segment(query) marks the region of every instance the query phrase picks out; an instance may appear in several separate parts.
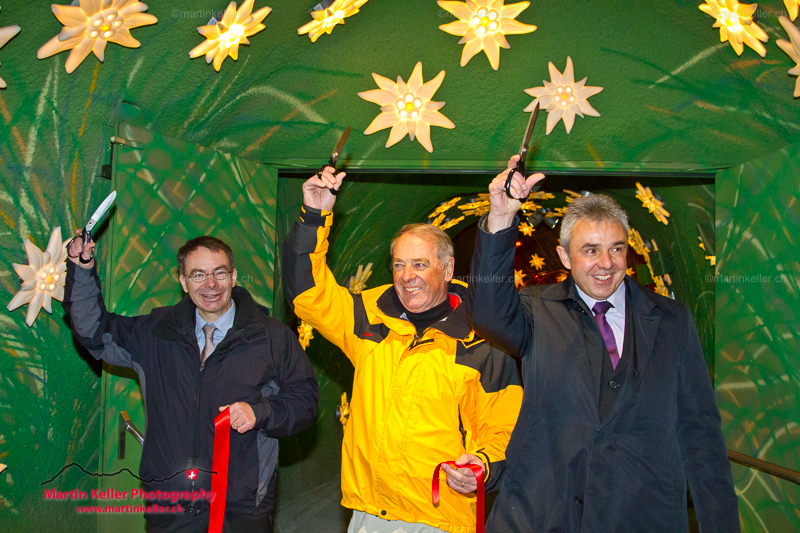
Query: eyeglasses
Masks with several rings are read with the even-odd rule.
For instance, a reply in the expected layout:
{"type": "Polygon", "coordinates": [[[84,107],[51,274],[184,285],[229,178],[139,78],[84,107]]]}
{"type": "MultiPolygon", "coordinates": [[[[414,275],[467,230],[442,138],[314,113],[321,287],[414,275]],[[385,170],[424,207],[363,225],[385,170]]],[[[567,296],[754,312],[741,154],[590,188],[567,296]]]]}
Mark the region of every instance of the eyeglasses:
{"type": "Polygon", "coordinates": [[[209,276],[213,276],[215,280],[220,281],[226,280],[230,276],[231,272],[221,269],[209,274],[202,272],[196,272],[189,276],[184,276],[187,278],[194,282],[194,283],[201,284],[205,282],[209,276]]]}

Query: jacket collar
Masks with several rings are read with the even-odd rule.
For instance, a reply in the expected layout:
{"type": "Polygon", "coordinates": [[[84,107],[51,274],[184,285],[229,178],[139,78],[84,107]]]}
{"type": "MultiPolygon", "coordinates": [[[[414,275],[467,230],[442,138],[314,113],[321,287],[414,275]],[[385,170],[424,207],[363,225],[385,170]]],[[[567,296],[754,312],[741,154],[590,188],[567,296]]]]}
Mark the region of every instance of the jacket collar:
{"type": "MultiPolygon", "coordinates": [[[[466,301],[467,285],[460,282],[452,281],[448,285],[448,297],[453,308],[444,318],[430,327],[435,329],[454,339],[467,340],[473,336],[466,308],[466,301]]],[[[376,303],[379,311],[388,317],[397,321],[401,321],[402,329],[409,328],[413,332],[414,326],[402,316],[406,311],[399,298],[393,285],[388,285],[384,291],[378,298],[376,303]]],[[[391,327],[391,323],[386,325],[391,327]]]]}
{"type": "MultiPolygon", "coordinates": [[[[196,306],[187,294],[179,303],[172,307],[172,310],[157,321],[154,327],[154,334],[168,340],[179,340],[188,336],[194,339],[195,319],[196,306]]],[[[248,291],[240,287],[234,287],[232,291],[232,298],[236,305],[236,311],[233,325],[226,336],[226,338],[233,333],[266,323],[267,309],[257,304],[248,291]]]]}
{"type": "MultiPolygon", "coordinates": [[[[664,298],[652,291],[642,286],[629,276],[626,275],[625,279],[626,287],[632,297],[630,301],[632,310],[638,314],[643,315],[652,315],[655,308],[658,307],[660,311],[674,318],[676,316],[670,307],[662,303],[658,298],[664,298]]],[[[560,301],[572,300],[584,308],[585,304],[578,294],[575,283],[571,275],[568,275],[567,279],[560,283],[549,286],[541,292],[540,298],[545,300],[560,301]]]]}

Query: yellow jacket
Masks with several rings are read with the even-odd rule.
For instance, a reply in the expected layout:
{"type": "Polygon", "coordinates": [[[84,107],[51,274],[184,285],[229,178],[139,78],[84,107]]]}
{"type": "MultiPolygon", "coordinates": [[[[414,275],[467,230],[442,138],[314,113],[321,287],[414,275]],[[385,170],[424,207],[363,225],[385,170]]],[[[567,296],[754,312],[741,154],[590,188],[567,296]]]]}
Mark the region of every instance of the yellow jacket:
{"type": "Polygon", "coordinates": [[[457,458],[464,453],[478,454],[487,466],[487,488],[492,488],[505,467],[505,450],[520,411],[522,389],[515,360],[473,334],[466,313],[466,285],[458,281],[450,284],[451,313],[417,338],[415,327],[401,316],[404,312],[392,284],[354,294],[337,284],[325,261],[332,214],[306,208],[283,245],[283,276],[289,300],[294,306],[296,314],[342,350],[353,363],[355,371],[350,417],[345,428],[342,452],[342,505],[387,519],[422,523],[456,533],[474,533],[476,497],[455,492],[441,480],[442,502],[435,507],[431,501],[431,479],[436,464],[457,458]]]}

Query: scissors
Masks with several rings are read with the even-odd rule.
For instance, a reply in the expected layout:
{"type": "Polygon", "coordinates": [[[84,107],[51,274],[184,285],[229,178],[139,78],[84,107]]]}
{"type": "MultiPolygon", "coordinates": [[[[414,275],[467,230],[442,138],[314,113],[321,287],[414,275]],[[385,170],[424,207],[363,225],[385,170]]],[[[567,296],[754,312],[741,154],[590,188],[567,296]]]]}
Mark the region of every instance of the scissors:
{"type": "Polygon", "coordinates": [[[511,194],[511,188],[512,178],[515,172],[519,172],[525,180],[525,161],[530,145],[532,134],[539,112],[539,102],[537,102],[531,114],[523,139],[519,154],[519,159],[515,167],[510,169],[505,184],[505,192],[509,198],[516,199],[522,202],[526,201],[529,195],[534,192],[539,190],[539,186],[533,186],[526,197],[517,199],[511,194]]]}
{"type": "MultiPolygon", "coordinates": [[[[110,208],[114,201],[116,196],[116,191],[112,191],[95,211],[85,226],[82,234],[83,242],[85,244],[91,241],[91,234],[92,230],[110,208]]],[[[83,263],[87,264],[93,259],[94,255],[88,260],[84,260],[81,254],[78,259],[83,263]]],[[[77,236],[71,239],[67,245],[68,249],[77,237],[77,236]]]]}
{"type": "MultiPolygon", "coordinates": [[[[333,167],[335,173],[337,166],[337,162],[343,148],[350,134],[351,128],[349,125],[342,134],[337,142],[327,165],[322,166],[317,174],[317,178],[320,178],[324,168],[328,166],[333,167]]],[[[338,189],[328,189],[334,196],[338,194],[338,189]]]]}

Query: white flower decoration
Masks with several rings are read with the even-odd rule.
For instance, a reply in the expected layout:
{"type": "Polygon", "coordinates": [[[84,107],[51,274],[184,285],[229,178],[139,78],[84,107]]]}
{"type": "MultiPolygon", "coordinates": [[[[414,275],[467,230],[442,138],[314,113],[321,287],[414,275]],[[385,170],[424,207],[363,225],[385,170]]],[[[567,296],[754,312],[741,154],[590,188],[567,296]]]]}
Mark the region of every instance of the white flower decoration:
{"type": "Polygon", "coordinates": [[[468,0],[464,2],[439,0],[438,5],[458,18],[459,20],[438,27],[451,35],[464,36],[458,43],[465,45],[462,51],[461,66],[465,66],[473,56],[483,50],[494,70],[499,69],[499,53],[501,47],[507,49],[511,48],[504,35],[531,33],[538,28],[534,25],[526,25],[514,19],[529,6],[530,2],[526,1],[508,5],[504,5],[504,0],[468,0]]]}
{"type": "Polygon", "coordinates": [[[21,290],[12,299],[6,309],[12,311],[25,304],[29,304],[26,319],[27,326],[31,326],[42,308],[52,314],[51,298],[61,301],[64,295],[64,290],[67,253],[66,245],[68,241],[61,241],[61,227],[56,227],[53,231],[44,253],[28,239],[25,240],[25,247],[29,261],[29,265],[13,264],[14,269],[22,280],[21,290]]]}
{"type": "MultiPolygon", "coordinates": [[[[15,25],[0,28],[0,49],[13,37],[20,31],[20,26],[15,25]]],[[[6,88],[6,84],[2,78],[0,78],[0,88],[6,88]]]]}
{"type": "MultiPolygon", "coordinates": [[[[800,76],[800,30],[785,17],[781,16],[779,20],[789,36],[790,41],[786,41],[781,39],[775,43],[795,61],[796,66],[788,71],[789,75],[800,76]]],[[[800,97],[800,78],[799,76],[795,86],[794,97],[800,97]]]]}
{"type": "Polygon", "coordinates": [[[359,10],[368,0],[335,0],[331,5],[323,9],[312,11],[311,15],[313,20],[298,29],[298,35],[308,34],[311,42],[315,42],[321,35],[326,33],[330,35],[337,24],[345,25],[344,19],[357,14],[359,10]]]}
{"type": "Polygon", "coordinates": [[[218,73],[223,62],[229,56],[234,60],[238,60],[238,49],[241,44],[249,45],[248,37],[253,35],[263,30],[266,26],[261,23],[271,11],[271,7],[264,7],[252,14],[254,0],[246,0],[237,11],[236,2],[231,2],[226,9],[221,21],[215,24],[202,26],[197,28],[198,32],[208,39],[189,51],[190,58],[195,58],[205,54],[207,64],[213,62],[213,66],[218,73]]]}
{"type": "Polygon", "coordinates": [[[576,83],[574,79],[573,63],[569,56],[563,76],[556,68],[553,63],[549,61],[549,69],[551,81],[543,81],[544,87],[525,89],[526,93],[536,98],[525,109],[526,113],[532,111],[537,103],[548,111],[546,135],[550,133],[558,122],[563,119],[567,134],[571,132],[576,114],[583,118],[584,114],[597,117],[601,115],[587,102],[588,98],[602,91],[603,87],[584,86],[588,77],[583,79],[576,83]]]}
{"type": "Polygon", "coordinates": [[[764,58],[766,54],[766,49],[760,41],[768,42],[768,35],[751,19],[759,4],[741,4],[736,0],[706,0],[706,3],[699,6],[700,10],[716,19],[713,28],[720,28],[720,42],[728,41],[737,54],[742,55],[745,43],[764,58]]]}
{"type": "Polygon", "coordinates": [[[800,0],[783,0],[789,12],[790,18],[793,22],[797,18],[800,7],[800,0]]]}
{"type": "Polygon", "coordinates": [[[440,86],[445,76],[445,71],[442,71],[433,79],[423,84],[422,63],[417,62],[407,85],[399,75],[396,83],[375,73],[371,74],[380,89],[357,93],[360,98],[381,105],[381,112],[363,133],[367,135],[391,126],[392,130],[386,144],[387,148],[397,143],[408,134],[412,141],[416,138],[428,152],[432,153],[433,149],[430,137],[430,126],[436,126],[451,129],[456,126],[438,111],[446,102],[436,102],[431,99],[440,86]]]}
{"type": "Polygon", "coordinates": [[[131,35],[130,30],[141,26],[154,24],[159,20],[154,16],[143,12],[148,9],[147,5],[137,0],[80,0],[80,6],[68,6],[52,4],[52,11],[63,27],[60,33],[49,41],[38,50],[37,57],[43,59],[67,50],[72,49],[65,64],[66,73],[72,73],[92,51],[100,62],[104,62],[104,53],[107,43],[111,42],[130,48],[139,48],[141,43],[131,35]]]}

